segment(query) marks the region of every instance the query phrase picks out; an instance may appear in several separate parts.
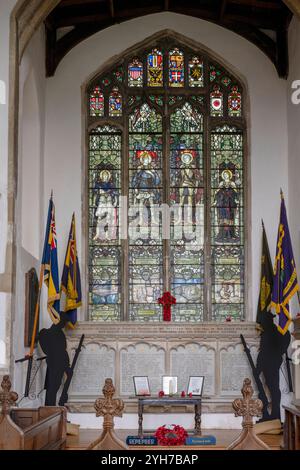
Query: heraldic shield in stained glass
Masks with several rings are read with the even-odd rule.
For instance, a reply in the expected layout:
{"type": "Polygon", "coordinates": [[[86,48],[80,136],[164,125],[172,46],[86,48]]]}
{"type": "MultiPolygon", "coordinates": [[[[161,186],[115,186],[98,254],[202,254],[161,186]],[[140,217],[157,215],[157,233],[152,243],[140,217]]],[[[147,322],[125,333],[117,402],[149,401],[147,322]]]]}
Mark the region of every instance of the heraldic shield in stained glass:
{"type": "Polygon", "coordinates": [[[87,102],[89,154],[88,167],[89,275],[89,315],[93,321],[131,321],[154,322],[162,321],[162,309],[156,300],[168,291],[177,299],[172,308],[172,322],[185,322],[240,320],[245,318],[244,300],[245,292],[245,193],[244,142],[245,128],[243,86],[233,74],[215,61],[205,52],[190,48],[167,37],[145,50],[140,49],[123,57],[97,77],[90,84],[87,102]]]}
{"type": "Polygon", "coordinates": [[[157,49],[153,49],[151,53],[149,55],[148,53],[147,64],[147,82],[149,86],[154,87],[161,87],[163,84],[163,55],[161,51],[157,49]]]}
{"type": "Polygon", "coordinates": [[[128,68],[128,83],[129,87],[142,87],[143,85],[143,64],[138,58],[135,58],[129,63],[128,68]]]}
{"type": "Polygon", "coordinates": [[[169,56],[169,85],[172,87],[183,87],[184,85],[184,55],[182,51],[181,51],[177,48],[173,49],[175,50],[170,51],[169,56]]]}

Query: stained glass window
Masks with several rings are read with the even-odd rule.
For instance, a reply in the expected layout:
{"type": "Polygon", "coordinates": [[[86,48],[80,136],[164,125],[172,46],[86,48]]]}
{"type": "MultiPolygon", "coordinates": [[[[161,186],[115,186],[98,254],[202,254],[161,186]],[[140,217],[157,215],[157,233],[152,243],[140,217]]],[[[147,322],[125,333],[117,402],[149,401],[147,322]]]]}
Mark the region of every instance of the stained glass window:
{"type": "Polygon", "coordinates": [[[114,87],[109,97],[109,116],[114,117],[118,117],[122,115],[122,96],[117,87],[114,87]]]}
{"type": "Polygon", "coordinates": [[[184,55],[182,51],[181,51],[177,48],[176,48],[169,52],[169,85],[172,87],[183,87],[184,85],[184,55]]]}
{"type": "Polygon", "coordinates": [[[216,85],[213,87],[213,91],[210,94],[210,111],[212,116],[222,116],[223,114],[223,94],[220,89],[220,86],[216,85]]]}
{"type": "Polygon", "coordinates": [[[211,135],[211,237],[212,263],[212,319],[231,317],[235,319],[243,318],[244,294],[244,229],[243,225],[244,213],[243,180],[243,139],[242,134],[237,128],[226,125],[214,129],[211,135]]]}
{"type": "Polygon", "coordinates": [[[230,93],[228,97],[228,114],[233,117],[235,116],[240,117],[241,115],[241,111],[242,101],[241,94],[238,88],[238,86],[233,86],[230,93]]]}
{"type": "Polygon", "coordinates": [[[142,87],[143,85],[143,63],[137,58],[135,58],[129,63],[128,68],[128,83],[129,87],[142,87]]]}
{"type": "Polygon", "coordinates": [[[104,96],[99,86],[96,86],[90,95],[90,116],[98,116],[103,117],[104,115],[104,96]]]}
{"type": "Polygon", "coordinates": [[[89,316],[94,321],[121,321],[162,322],[162,308],[156,300],[166,291],[170,291],[177,301],[172,308],[172,322],[190,322],[240,320],[245,318],[245,273],[247,273],[245,251],[245,189],[244,146],[246,129],[243,101],[245,97],[242,85],[234,75],[209,57],[208,53],[190,48],[167,38],[146,51],[137,50],[136,55],[125,57],[97,77],[89,87],[88,101],[88,129],[89,149],[88,172],[88,242],[89,316]]]}
{"type": "Polygon", "coordinates": [[[92,320],[120,320],[120,255],[119,224],[119,206],[121,163],[121,132],[116,128],[110,126],[96,127],[90,134],[89,139],[89,312],[92,320]]]}
{"type": "Polygon", "coordinates": [[[147,82],[149,86],[154,87],[161,87],[163,84],[163,55],[161,51],[155,48],[147,57],[147,82]]]}
{"type": "Polygon", "coordinates": [[[195,56],[189,60],[189,66],[188,64],[189,72],[189,85],[192,87],[203,87],[204,85],[204,74],[203,69],[204,71],[203,61],[200,60],[199,57],[195,56]]]}
{"type": "Polygon", "coordinates": [[[203,141],[203,116],[187,102],[170,115],[170,202],[174,208],[173,217],[171,221],[171,241],[170,245],[171,263],[171,291],[177,302],[173,309],[173,318],[183,321],[199,321],[203,319],[203,308],[204,258],[204,205],[203,196],[204,192],[203,141]]]}

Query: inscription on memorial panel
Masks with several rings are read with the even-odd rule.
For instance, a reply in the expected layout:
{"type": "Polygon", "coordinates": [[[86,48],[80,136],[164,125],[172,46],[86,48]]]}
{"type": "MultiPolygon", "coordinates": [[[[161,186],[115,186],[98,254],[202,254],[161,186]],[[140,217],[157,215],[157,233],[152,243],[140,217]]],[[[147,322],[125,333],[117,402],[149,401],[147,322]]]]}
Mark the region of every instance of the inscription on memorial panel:
{"type": "Polygon", "coordinates": [[[148,376],[151,394],[157,394],[162,387],[162,376],[165,375],[165,352],[161,347],[144,343],[137,343],[139,344],[129,346],[120,350],[120,391],[121,395],[134,395],[133,376],[148,376]]]}
{"type": "Polygon", "coordinates": [[[94,343],[91,343],[84,346],[82,349],[77,362],[73,378],[71,384],[71,395],[98,396],[102,394],[102,390],[106,378],[112,378],[115,382],[115,351],[107,346],[94,343]]]}
{"type": "MultiPolygon", "coordinates": [[[[240,395],[244,379],[248,377],[252,380],[253,385],[255,390],[255,383],[252,377],[252,371],[242,345],[228,346],[226,348],[222,348],[220,352],[220,363],[221,385],[221,395],[240,395]]],[[[255,365],[258,353],[256,345],[249,348],[255,365]]]]}
{"type": "Polygon", "coordinates": [[[190,376],[205,376],[203,395],[215,395],[215,351],[213,348],[193,343],[190,344],[182,345],[172,349],[170,353],[171,375],[178,376],[178,391],[181,392],[182,390],[187,391],[188,382],[190,376]]]}

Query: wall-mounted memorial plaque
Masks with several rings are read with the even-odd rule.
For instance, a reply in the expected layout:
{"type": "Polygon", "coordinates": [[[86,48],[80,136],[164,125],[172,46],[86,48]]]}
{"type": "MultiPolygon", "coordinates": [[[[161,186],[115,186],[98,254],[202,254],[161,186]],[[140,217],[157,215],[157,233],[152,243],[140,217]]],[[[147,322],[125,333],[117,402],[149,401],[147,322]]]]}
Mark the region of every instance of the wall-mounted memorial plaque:
{"type": "Polygon", "coordinates": [[[215,395],[215,356],[214,343],[212,343],[212,347],[201,345],[194,343],[190,343],[185,345],[181,345],[171,350],[170,354],[171,370],[171,374],[178,376],[178,391],[186,391],[190,376],[205,376],[203,395],[215,395]]]}
{"type": "MultiPolygon", "coordinates": [[[[24,347],[30,347],[31,343],[34,323],[36,305],[38,297],[39,283],[36,271],[33,267],[25,275],[25,319],[24,342],[24,347]]],[[[37,326],[37,331],[39,331],[39,322],[37,326]]],[[[35,345],[37,342],[37,336],[36,338],[35,345]]]]}
{"type": "MultiPolygon", "coordinates": [[[[220,362],[221,384],[221,395],[233,395],[237,394],[240,395],[241,385],[241,381],[247,377],[252,378],[252,372],[246,355],[242,346],[239,344],[237,345],[233,345],[223,346],[220,351],[220,362]]],[[[257,353],[257,348],[253,345],[250,349],[254,363],[256,364],[257,353]]],[[[255,384],[253,380],[253,386],[255,390],[255,384]]]]}
{"type": "Polygon", "coordinates": [[[134,395],[133,378],[134,376],[143,375],[148,375],[150,387],[152,394],[157,394],[160,389],[161,391],[162,376],[165,375],[165,351],[161,348],[157,346],[144,343],[138,343],[138,344],[125,347],[120,352],[120,391],[121,395],[134,395]]]}
{"type": "Polygon", "coordinates": [[[106,378],[111,378],[115,381],[115,351],[107,346],[102,345],[95,343],[90,343],[83,346],[76,365],[73,378],[71,384],[71,389],[70,394],[74,399],[77,396],[97,396],[102,393],[102,389],[106,378]]]}

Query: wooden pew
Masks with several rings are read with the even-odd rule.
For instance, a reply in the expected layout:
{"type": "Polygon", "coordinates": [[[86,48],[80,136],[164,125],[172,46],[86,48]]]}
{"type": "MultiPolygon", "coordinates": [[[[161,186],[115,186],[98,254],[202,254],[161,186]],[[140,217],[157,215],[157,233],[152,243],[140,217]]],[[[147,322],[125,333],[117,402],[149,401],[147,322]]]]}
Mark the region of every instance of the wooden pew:
{"type": "Polygon", "coordinates": [[[11,392],[11,383],[9,377],[5,376],[2,381],[0,395],[0,450],[53,450],[64,449],[66,444],[66,409],[63,407],[41,407],[38,409],[22,409],[12,408],[12,405],[17,401],[18,396],[15,392],[11,392]]]}

